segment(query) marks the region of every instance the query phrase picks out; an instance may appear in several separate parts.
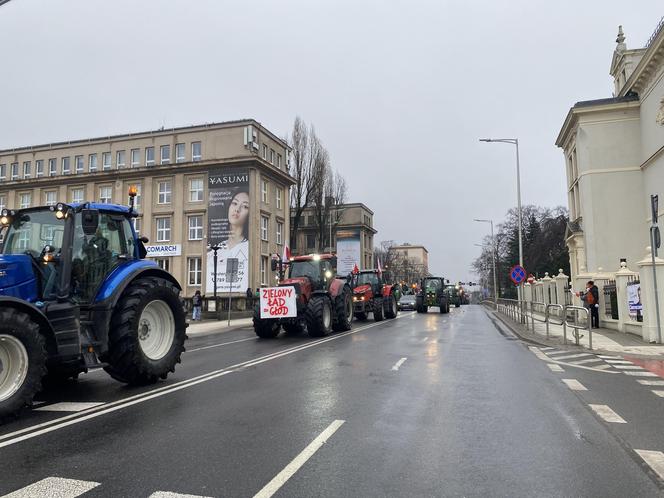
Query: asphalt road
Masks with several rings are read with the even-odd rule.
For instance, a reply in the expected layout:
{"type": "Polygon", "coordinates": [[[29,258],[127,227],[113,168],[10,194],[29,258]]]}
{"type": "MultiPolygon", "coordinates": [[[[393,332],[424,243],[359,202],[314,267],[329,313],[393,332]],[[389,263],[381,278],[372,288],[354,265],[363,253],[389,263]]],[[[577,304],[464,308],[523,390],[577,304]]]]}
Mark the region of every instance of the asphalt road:
{"type": "Polygon", "coordinates": [[[662,381],[658,376],[627,375],[630,360],[593,358],[586,369],[574,364],[594,357],[564,359],[566,352],[526,345],[496,326],[480,306],[465,306],[447,315],[403,313],[393,321],[355,323],[352,331],[315,340],[281,335],[277,340],[257,340],[249,327],[189,340],[182,364],[168,380],[144,389],[126,388],[99,371],[81,377],[78,381],[50,387],[38,397],[40,402],[19,420],[0,427],[0,496],[58,496],[161,497],[174,496],[266,497],[479,496],[661,496],[663,488],[655,452],[664,450],[664,399],[639,380],[662,381]],[[610,413],[597,406],[606,406],[624,421],[615,422],[610,413]]]}

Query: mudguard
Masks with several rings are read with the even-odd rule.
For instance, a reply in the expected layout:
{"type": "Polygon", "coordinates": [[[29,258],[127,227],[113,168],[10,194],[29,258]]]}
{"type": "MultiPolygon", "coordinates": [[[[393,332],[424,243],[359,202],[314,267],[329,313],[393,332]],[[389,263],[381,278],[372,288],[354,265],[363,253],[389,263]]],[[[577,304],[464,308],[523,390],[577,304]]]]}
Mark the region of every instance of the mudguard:
{"type": "Polygon", "coordinates": [[[382,293],[383,297],[387,297],[391,295],[393,292],[394,287],[393,285],[389,285],[385,284],[387,285],[383,285],[383,288],[382,293]]]}
{"type": "Polygon", "coordinates": [[[343,290],[344,288],[347,284],[346,280],[336,278],[331,282],[329,290],[330,295],[334,298],[338,296],[343,290]]]}

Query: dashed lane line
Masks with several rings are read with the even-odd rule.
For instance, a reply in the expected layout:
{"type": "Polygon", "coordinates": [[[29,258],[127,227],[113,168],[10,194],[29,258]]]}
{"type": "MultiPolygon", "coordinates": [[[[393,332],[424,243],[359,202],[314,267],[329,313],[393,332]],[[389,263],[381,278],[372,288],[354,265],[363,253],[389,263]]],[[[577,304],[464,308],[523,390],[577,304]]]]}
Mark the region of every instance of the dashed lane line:
{"type": "Polygon", "coordinates": [[[5,495],[0,498],[75,498],[91,490],[100,485],[100,483],[95,482],[61,478],[59,477],[49,477],[5,495]]]}
{"type": "Polygon", "coordinates": [[[255,495],[254,498],[268,498],[274,495],[329,439],[345,422],[344,420],[335,420],[299,454],[278,474],[255,495]]]}
{"type": "Polygon", "coordinates": [[[171,492],[158,491],[152,494],[147,498],[211,498],[213,497],[208,497],[197,495],[183,494],[171,492]]]}
{"type": "Polygon", "coordinates": [[[398,361],[396,363],[391,369],[393,371],[398,371],[399,369],[407,359],[405,356],[398,361]]]}
{"type": "Polygon", "coordinates": [[[664,453],[660,452],[661,451],[643,450],[635,449],[635,451],[661,479],[664,479],[664,453]]]}
{"type": "Polygon", "coordinates": [[[571,390],[580,391],[586,391],[588,390],[585,386],[575,379],[561,379],[563,383],[565,383],[571,390]]]}
{"type": "Polygon", "coordinates": [[[614,411],[607,405],[589,404],[589,407],[601,418],[605,421],[611,423],[627,423],[623,418],[614,411]]]}

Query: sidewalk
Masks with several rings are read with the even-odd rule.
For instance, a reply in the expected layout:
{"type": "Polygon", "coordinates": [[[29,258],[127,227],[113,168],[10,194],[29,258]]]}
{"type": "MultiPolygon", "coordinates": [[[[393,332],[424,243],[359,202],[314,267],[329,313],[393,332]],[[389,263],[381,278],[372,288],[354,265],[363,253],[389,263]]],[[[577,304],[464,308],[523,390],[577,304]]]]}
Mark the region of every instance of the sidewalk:
{"type": "Polygon", "coordinates": [[[232,319],[229,326],[227,320],[208,320],[192,322],[188,320],[189,325],[187,329],[187,335],[191,337],[196,336],[212,335],[213,334],[230,331],[235,329],[252,325],[252,318],[240,318],[236,319],[232,319]]]}
{"type": "MultiPolygon", "coordinates": [[[[579,330],[580,337],[579,346],[576,346],[573,329],[567,326],[567,345],[564,345],[562,325],[549,324],[549,339],[546,335],[546,324],[537,321],[536,313],[535,332],[532,331],[530,316],[528,320],[528,329],[505,315],[491,309],[485,308],[488,313],[502,322],[515,334],[524,340],[537,343],[542,345],[559,347],[563,346],[572,350],[582,349],[589,350],[589,344],[588,329],[579,330]]],[[[609,329],[592,329],[593,352],[613,354],[628,355],[639,357],[658,359],[664,359],[664,345],[646,343],[638,337],[630,334],[625,334],[609,329]]]]}

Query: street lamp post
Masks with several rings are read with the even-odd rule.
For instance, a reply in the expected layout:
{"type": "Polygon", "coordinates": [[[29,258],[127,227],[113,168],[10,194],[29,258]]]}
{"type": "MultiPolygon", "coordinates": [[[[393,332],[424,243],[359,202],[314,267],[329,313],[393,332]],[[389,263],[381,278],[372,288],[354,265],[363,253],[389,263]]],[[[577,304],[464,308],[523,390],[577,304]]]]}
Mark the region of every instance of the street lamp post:
{"type": "Polygon", "coordinates": [[[216,307],[217,287],[217,253],[220,247],[216,242],[215,244],[209,245],[209,249],[213,251],[213,295],[215,299],[215,307],[216,307]]]}
{"type": "Polygon", "coordinates": [[[497,308],[497,302],[499,291],[497,285],[496,262],[495,258],[496,248],[493,226],[493,221],[484,219],[473,219],[477,222],[490,223],[491,228],[492,254],[493,275],[494,297],[494,303],[497,308]]]}

